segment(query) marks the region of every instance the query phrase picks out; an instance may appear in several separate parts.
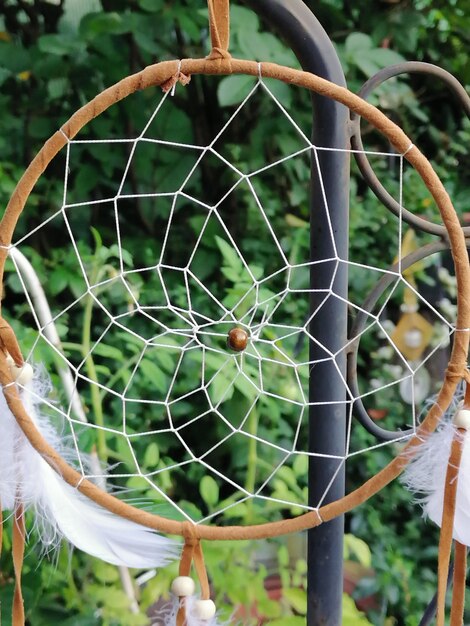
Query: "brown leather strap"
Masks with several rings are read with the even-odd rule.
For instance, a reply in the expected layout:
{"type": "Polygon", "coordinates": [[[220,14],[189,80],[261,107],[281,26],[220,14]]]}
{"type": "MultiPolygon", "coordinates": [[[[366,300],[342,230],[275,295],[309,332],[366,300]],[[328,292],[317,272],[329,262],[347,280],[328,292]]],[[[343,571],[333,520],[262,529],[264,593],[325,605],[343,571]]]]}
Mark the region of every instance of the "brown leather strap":
{"type": "Polygon", "coordinates": [[[12,357],[16,366],[21,367],[24,361],[22,355],[17,339],[13,330],[8,322],[4,318],[0,316],[0,348],[12,357]]]}
{"type": "Polygon", "coordinates": [[[206,569],[204,559],[201,543],[199,541],[194,550],[193,559],[195,567],[201,587],[201,598],[204,600],[210,599],[210,588],[206,569]]]}
{"type": "Polygon", "coordinates": [[[180,601],[180,605],[177,613],[176,620],[176,626],[184,626],[186,623],[186,615],[185,598],[181,598],[180,601]]]}
{"type": "Polygon", "coordinates": [[[15,577],[15,586],[13,603],[12,622],[12,626],[24,626],[25,622],[24,607],[21,585],[21,577],[24,557],[25,541],[25,532],[24,509],[22,504],[18,504],[15,509],[13,528],[13,543],[12,547],[13,555],[13,561],[15,577]]]}
{"type": "Polygon", "coordinates": [[[437,617],[436,626],[445,626],[445,603],[448,571],[451,551],[458,479],[459,469],[463,447],[463,431],[459,429],[452,442],[450,455],[446,472],[442,521],[439,545],[438,562],[438,583],[437,606],[437,617]]]}
{"type": "Polygon", "coordinates": [[[470,374],[469,370],[465,367],[464,375],[463,377],[465,381],[465,391],[463,405],[464,408],[469,409],[470,407],[470,374]]]}
{"type": "MultiPolygon", "coordinates": [[[[194,564],[201,588],[201,598],[204,600],[210,599],[210,588],[201,543],[197,533],[197,528],[194,524],[188,523],[184,523],[184,531],[185,542],[182,553],[180,562],[179,571],[179,576],[190,576],[192,562],[194,564]]],[[[186,613],[185,598],[181,598],[180,605],[176,619],[176,626],[184,626],[186,623],[186,613]]]]}
{"type": "Polygon", "coordinates": [[[211,39],[212,51],[208,57],[209,59],[230,57],[228,52],[229,42],[229,0],[208,0],[209,18],[211,39]]]}
{"type": "Polygon", "coordinates": [[[453,579],[453,589],[451,613],[449,626],[462,626],[463,622],[465,601],[466,575],[467,563],[467,547],[459,542],[455,541],[455,548],[454,570],[453,579]]]}
{"type": "MultiPolygon", "coordinates": [[[[179,576],[189,576],[190,574],[194,551],[197,540],[186,529],[185,542],[180,560],[179,571],[179,576]]],[[[176,618],[176,626],[184,626],[186,623],[186,613],[185,598],[180,598],[180,604],[176,618]]]]}
{"type": "MultiPolygon", "coordinates": [[[[463,626],[465,601],[466,578],[467,562],[467,547],[456,540],[454,543],[454,565],[453,584],[451,612],[449,626],[463,626]]],[[[470,385],[466,377],[466,387],[464,401],[464,407],[468,409],[470,406],[470,385]]]]}
{"type": "Polygon", "coordinates": [[[191,565],[193,557],[194,547],[192,546],[185,545],[182,552],[179,569],[179,576],[190,576],[191,565]]]}

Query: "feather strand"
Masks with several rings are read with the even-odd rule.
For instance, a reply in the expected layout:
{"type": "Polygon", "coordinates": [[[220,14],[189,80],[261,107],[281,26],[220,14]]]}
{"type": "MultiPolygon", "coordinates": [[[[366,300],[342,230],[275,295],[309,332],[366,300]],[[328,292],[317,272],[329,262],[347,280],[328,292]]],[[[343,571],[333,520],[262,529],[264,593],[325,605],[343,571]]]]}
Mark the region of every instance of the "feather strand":
{"type": "MultiPolygon", "coordinates": [[[[458,431],[452,422],[446,420],[438,430],[428,437],[426,441],[421,444],[418,454],[409,463],[401,479],[407,488],[418,495],[417,501],[423,506],[423,515],[429,518],[440,527],[442,520],[446,473],[452,441],[458,431]]],[[[457,436],[464,437],[464,446],[459,471],[454,522],[453,538],[465,545],[470,546],[470,443],[468,434],[457,433],[457,436]]]]}
{"type": "MultiPolygon", "coordinates": [[[[46,550],[57,544],[62,537],[81,550],[111,564],[141,569],[164,566],[179,556],[179,546],[177,542],[161,536],[147,528],[113,514],[95,503],[65,482],[33,448],[20,429],[6,402],[4,395],[0,392],[0,425],[2,432],[2,452],[0,456],[0,498],[2,509],[9,510],[13,509],[17,492],[21,494],[21,498],[25,507],[34,509],[36,517],[36,526],[46,550]]],[[[29,416],[46,440],[66,458],[70,460],[71,452],[67,450],[47,418],[38,409],[48,387],[37,377],[22,390],[22,399],[29,416]]]]}

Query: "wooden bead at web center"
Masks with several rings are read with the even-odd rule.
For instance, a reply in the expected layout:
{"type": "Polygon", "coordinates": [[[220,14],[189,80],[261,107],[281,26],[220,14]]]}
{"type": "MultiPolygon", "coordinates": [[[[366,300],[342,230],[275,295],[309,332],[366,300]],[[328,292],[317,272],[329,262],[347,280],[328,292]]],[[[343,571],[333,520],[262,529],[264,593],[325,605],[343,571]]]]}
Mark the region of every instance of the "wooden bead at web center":
{"type": "Polygon", "coordinates": [[[239,327],[235,327],[230,330],[228,334],[227,344],[230,349],[237,352],[241,352],[245,350],[248,344],[249,336],[246,330],[239,327]]]}

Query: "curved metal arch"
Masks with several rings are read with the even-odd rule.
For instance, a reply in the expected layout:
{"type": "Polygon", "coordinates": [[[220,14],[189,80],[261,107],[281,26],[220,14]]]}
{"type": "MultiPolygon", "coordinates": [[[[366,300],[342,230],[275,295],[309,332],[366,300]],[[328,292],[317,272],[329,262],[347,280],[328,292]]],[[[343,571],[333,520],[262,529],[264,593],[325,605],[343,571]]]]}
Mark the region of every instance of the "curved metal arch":
{"type": "MultiPolygon", "coordinates": [[[[360,115],[354,114],[350,118],[354,128],[351,140],[352,149],[359,151],[354,153],[355,159],[361,173],[370,188],[379,200],[393,213],[398,216],[402,216],[403,220],[415,228],[424,232],[446,238],[446,228],[440,224],[435,224],[421,217],[414,214],[398,203],[384,187],[376,175],[364,151],[360,127],[360,115]]],[[[470,98],[465,89],[455,77],[445,70],[435,65],[422,62],[403,62],[386,68],[378,72],[365,83],[357,94],[365,99],[375,88],[391,78],[403,74],[425,74],[439,79],[448,87],[452,94],[461,105],[466,114],[470,119],[470,98]]],[[[462,227],[466,237],[470,237],[470,226],[462,227]]]]}
{"type": "MultiPolygon", "coordinates": [[[[390,431],[379,426],[371,418],[367,412],[362,401],[358,396],[360,395],[357,374],[357,358],[361,335],[367,323],[367,313],[372,311],[376,303],[387,287],[391,285],[396,279],[396,275],[385,274],[377,283],[368,295],[362,306],[362,310],[358,313],[350,332],[350,336],[354,338],[349,347],[347,362],[347,381],[353,395],[358,398],[354,403],[353,407],[354,415],[365,429],[380,441],[392,441],[405,436],[412,435],[415,429],[411,428],[402,430],[390,431]]],[[[440,240],[426,245],[403,258],[401,262],[401,269],[405,270],[420,261],[432,255],[450,249],[445,240],[440,240]]],[[[398,272],[400,267],[396,264],[390,268],[390,272],[398,272]]],[[[466,239],[467,247],[470,247],[470,240],[466,239]]]]}

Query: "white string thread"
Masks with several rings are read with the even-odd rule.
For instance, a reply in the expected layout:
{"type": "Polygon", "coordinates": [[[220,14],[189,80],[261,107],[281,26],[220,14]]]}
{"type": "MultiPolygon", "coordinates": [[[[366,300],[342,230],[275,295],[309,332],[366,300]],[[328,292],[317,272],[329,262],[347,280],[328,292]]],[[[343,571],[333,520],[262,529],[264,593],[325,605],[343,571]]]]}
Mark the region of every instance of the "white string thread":
{"type": "MultiPolygon", "coordinates": [[[[385,311],[397,289],[411,288],[420,303],[450,334],[470,330],[457,328],[402,275],[403,204],[403,160],[413,144],[401,155],[370,151],[365,154],[398,158],[400,210],[397,231],[398,265],[396,270],[350,261],[339,256],[318,154],[321,150],[343,152],[342,148],[316,147],[263,80],[259,62],[257,82],[208,145],[188,144],[150,136],[152,124],[175,91],[176,84],[162,97],[142,131],[134,139],[88,140],[67,138],[62,206],[13,244],[21,249],[36,234],[61,221],[85,289],[72,302],[54,314],[53,324],[66,323],[71,310],[83,309],[92,298],[97,325],[91,346],[84,354],[73,347],[53,345],[45,336],[18,266],[17,271],[39,331],[28,358],[47,346],[74,373],[78,395],[94,388],[110,411],[101,424],[90,421],[86,428],[120,440],[121,453],[128,457],[123,467],[117,466],[108,479],[141,479],[159,502],[167,502],[185,519],[204,523],[254,499],[278,505],[318,511],[336,477],[349,459],[389,444],[375,443],[352,449],[353,404],[413,379],[440,347],[439,343],[417,363],[408,362],[394,343],[384,323],[385,311]],[[317,170],[333,256],[322,261],[291,261],[257,188],[258,177],[293,160],[309,158],[317,170]],[[252,171],[243,171],[218,148],[225,132],[254,97],[268,97],[285,118],[301,143],[299,148],[252,171]],[[69,201],[69,179],[74,170],[72,154],[78,149],[107,143],[128,146],[128,155],[114,196],[69,201]],[[317,311],[308,312],[309,272],[332,267],[330,285],[315,292],[322,296],[320,307],[332,297],[342,303],[349,312],[366,317],[363,328],[335,353],[322,344],[308,330],[317,311]],[[168,202],[168,217],[153,262],[137,269],[127,261],[122,202],[143,199],[168,202]],[[345,353],[366,336],[380,336],[390,348],[402,374],[355,395],[338,364],[345,353]],[[128,192],[129,174],[137,152],[143,145],[156,149],[182,149],[195,159],[174,191],[128,192]],[[114,222],[116,266],[111,274],[90,272],[75,230],[76,215],[85,207],[109,214],[114,222]],[[344,406],[348,414],[347,445],[342,455],[314,454],[305,450],[308,410],[327,404],[344,406]],[[222,499],[217,510],[198,516],[172,499],[167,490],[172,475],[181,475],[197,464],[231,495],[222,499]],[[298,493],[295,500],[283,496],[282,486],[286,468],[292,469],[299,460],[315,457],[339,461],[318,503],[310,508],[298,493]],[[249,195],[252,210],[256,212],[263,243],[273,248],[269,262],[256,263],[256,254],[246,250],[230,226],[225,204],[240,191],[249,195]],[[335,279],[340,267],[391,280],[386,297],[371,311],[335,292],[335,279]],[[230,273],[226,256],[233,259],[239,273],[230,279],[234,287],[244,285],[240,293],[230,301],[224,288],[217,291],[200,276],[199,258],[217,231],[224,272],[230,273]],[[215,158],[234,178],[213,204],[189,191],[204,159],[215,158]],[[346,393],[335,402],[308,402],[308,385],[318,366],[332,362],[346,393]],[[256,481],[249,488],[239,476],[227,476],[225,459],[231,447],[239,450],[257,449],[256,481]],[[179,265],[174,233],[182,212],[187,207],[202,219],[195,241],[182,242],[187,251],[186,260],[179,265]],[[149,466],[135,452],[136,442],[157,443],[161,437],[179,451],[177,458],[149,466]],[[230,353],[226,346],[227,334],[236,325],[248,330],[248,347],[241,353],[230,353]],[[288,427],[285,434],[272,443],[268,432],[279,425],[269,416],[275,406],[288,427]],[[125,351],[126,371],[121,375],[110,369],[113,349],[125,351]],[[136,379],[147,375],[148,387],[145,397],[135,394],[136,379]],[[310,360],[307,348],[311,341],[324,352],[321,358],[310,360]],[[291,321],[302,301],[306,315],[302,324],[291,321]],[[151,410],[153,418],[136,432],[136,415],[148,416],[151,410]],[[97,380],[90,375],[90,358],[99,363],[97,380]],[[118,303],[114,309],[102,298],[111,294],[118,303]],[[194,446],[194,429],[199,429],[203,442],[194,446]],[[239,414],[233,414],[233,397],[239,397],[239,414]],[[211,427],[220,431],[217,441],[211,435],[211,427]]],[[[84,427],[69,407],[45,400],[45,409],[63,417],[72,435],[83,478],[99,479],[103,476],[90,475],[81,461],[80,435],[84,427]]],[[[416,427],[418,421],[414,401],[408,419],[416,427]]],[[[114,368],[122,367],[115,356],[114,368]]],[[[395,444],[406,438],[398,434],[395,444]]]]}

